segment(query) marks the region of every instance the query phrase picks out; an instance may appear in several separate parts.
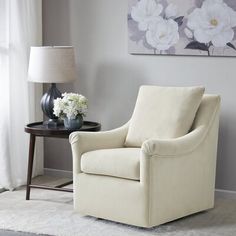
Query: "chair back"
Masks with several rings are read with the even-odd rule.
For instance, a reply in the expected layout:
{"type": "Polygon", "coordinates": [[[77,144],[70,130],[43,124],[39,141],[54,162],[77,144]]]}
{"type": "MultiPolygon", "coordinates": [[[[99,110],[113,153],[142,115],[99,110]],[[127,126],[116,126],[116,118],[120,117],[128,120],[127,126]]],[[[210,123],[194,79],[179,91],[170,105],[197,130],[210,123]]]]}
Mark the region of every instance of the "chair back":
{"type": "Polygon", "coordinates": [[[219,95],[215,95],[205,94],[203,97],[197,112],[191,129],[192,130],[202,125],[209,126],[217,114],[218,112],[219,114],[220,102],[221,100],[219,95]]]}

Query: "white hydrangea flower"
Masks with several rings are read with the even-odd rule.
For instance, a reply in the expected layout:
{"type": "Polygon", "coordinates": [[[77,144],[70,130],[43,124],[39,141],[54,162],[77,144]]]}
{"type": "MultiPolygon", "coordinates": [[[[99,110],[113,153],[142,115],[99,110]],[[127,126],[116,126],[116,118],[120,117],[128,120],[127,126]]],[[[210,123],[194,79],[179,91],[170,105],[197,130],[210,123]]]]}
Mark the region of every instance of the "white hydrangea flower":
{"type": "Polygon", "coordinates": [[[166,18],[176,17],[178,13],[178,8],[176,4],[171,3],[171,4],[168,5],[165,10],[165,14],[166,18]]]}
{"type": "Polygon", "coordinates": [[[232,28],[236,26],[236,12],[231,8],[222,0],[205,0],[203,3],[201,8],[196,9],[188,16],[188,20],[187,25],[193,32],[195,38],[198,42],[203,43],[208,43],[212,42],[215,47],[224,47],[228,42],[232,41],[234,35],[234,31],[232,28]]]}
{"type": "Polygon", "coordinates": [[[159,0],[140,0],[131,10],[131,17],[132,17],[134,21],[138,22],[138,26],[139,30],[144,31],[146,31],[148,28],[149,23],[153,20],[153,18],[159,17],[163,10],[163,6],[157,2],[159,2],[159,0]]]}
{"type": "Polygon", "coordinates": [[[146,39],[148,43],[149,44],[154,48],[158,50],[167,50],[178,42],[179,38],[178,25],[173,19],[168,19],[168,20],[161,18],[158,19],[153,21],[152,21],[147,32],[146,33],[146,39]]]}
{"type": "Polygon", "coordinates": [[[63,95],[62,93],[62,98],[58,98],[54,100],[54,113],[57,117],[61,118],[65,118],[66,117],[70,119],[74,119],[79,115],[80,115],[84,116],[88,108],[87,102],[88,103],[87,98],[82,95],[74,93],[64,93],[63,95]]]}

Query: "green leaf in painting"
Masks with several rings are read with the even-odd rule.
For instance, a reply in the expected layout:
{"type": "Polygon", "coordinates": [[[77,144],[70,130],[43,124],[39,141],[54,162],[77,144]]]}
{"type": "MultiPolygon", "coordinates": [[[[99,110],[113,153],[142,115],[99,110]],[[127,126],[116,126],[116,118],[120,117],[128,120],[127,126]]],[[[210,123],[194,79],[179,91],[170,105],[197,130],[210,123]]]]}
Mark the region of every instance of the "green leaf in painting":
{"type": "Polygon", "coordinates": [[[232,49],[236,50],[236,48],[233,44],[229,42],[228,44],[227,42],[227,46],[231,47],[232,49]]]}
{"type": "Polygon", "coordinates": [[[179,27],[180,26],[184,23],[183,22],[184,16],[181,16],[174,19],[174,21],[176,21],[179,27]]]}
{"type": "Polygon", "coordinates": [[[185,48],[186,49],[198,50],[207,51],[209,50],[209,48],[206,44],[197,42],[198,41],[193,41],[189,43],[185,48]]]}

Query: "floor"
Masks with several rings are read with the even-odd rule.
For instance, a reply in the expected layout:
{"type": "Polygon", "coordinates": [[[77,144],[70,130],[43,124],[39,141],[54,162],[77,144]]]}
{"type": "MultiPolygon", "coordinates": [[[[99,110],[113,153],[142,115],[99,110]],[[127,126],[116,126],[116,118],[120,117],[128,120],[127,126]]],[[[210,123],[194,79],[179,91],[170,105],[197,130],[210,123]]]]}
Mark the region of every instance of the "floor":
{"type": "MultiPolygon", "coordinates": [[[[40,176],[33,179],[33,183],[36,184],[40,184],[50,186],[55,186],[63,182],[66,182],[70,180],[67,178],[62,178],[58,179],[57,177],[44,176],[40,176]]],[[[42,236],[47,236],[46,234],[37,234],[31,233],[19,232],[7,230],[1,230],[0,228],[0,236],[42,236]]],[[[4,189],[0,188],[0,193],[4,192],[4,189]]],[[[49,236],[51,235],[47,235],[49,236]]]]}
{"type": "MultiPolygon", "coordinates": [[[[92,217],[83,216],[78,213],[73,211],[73,195],[69,193],[35,189],[32,192],[30,201],[25,201],[25,189],[22,188],[12,192],[7,191],[0,194],[0,229],[6,229],[0,231],[0,236],[34,236],[39,235],[82,236],[133,236],[222,236],[236,236],[236,199],[229,199],[217,198],[214,210],[206,211],[165,224],[160,226],[149,229],[145,229],[117,223],[92,217]],[[23,231],[32,233],[21,233],[23,231]]],[[[43,179],[54,185],[58,183],[56,180],[45,178],[43,179]]],[[[42,181],[38,179],[37,181],[42,181]]]]}
{"type": "Polygon", "coordinates": [[[34,234],[28,233],[18,232],[12,231],[0,230],[0,236],[41,236],[38,234],[34,234]]]}

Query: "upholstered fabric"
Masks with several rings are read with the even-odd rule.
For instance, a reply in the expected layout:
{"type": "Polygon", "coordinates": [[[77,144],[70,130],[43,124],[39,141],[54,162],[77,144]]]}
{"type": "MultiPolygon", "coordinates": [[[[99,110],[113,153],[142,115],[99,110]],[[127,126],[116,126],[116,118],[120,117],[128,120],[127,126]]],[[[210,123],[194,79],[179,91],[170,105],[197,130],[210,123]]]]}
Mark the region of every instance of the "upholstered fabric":
{"type": "Polygon", "coordinates": [[[71,134],[70,139],[73,155],[74,191],[74,206],[75,210],[83,214],[111,220],[123,223],[144,227],[150,227],[162,224],[194,213],[212,208],[214,205],[214,194],[217,146],[219,121],[220,101],[219,96],[209,95],[204,95],[203,97],[190,132],[182,137],[166,139],[152,138],[147,140],[142,144],[140,154],[140,180],[138,181],[110,176],[84,173],[81,169],[81,158],[83,154],[95,150],[106,149],[123,148],[129,127],[129,123],[122,127],[111,131],[94,133],[82,132],[76,132],[71,134]]]}
{"type": "Polygon", "coordinates": [[[128,127],[129,123],[126,123],[126,124],[119,128],[113,130],[100,132],[74,132],[70,135],[69,140],[70,141],[73,155],[73,176],[81,172],[81,158],[82,154],[83,154],[90,151],[102,149],[107,149],[120,148],[124,147],[124,144],[128,129],[128,127]]]}
{"type": "Polygon", "coordinates": [[[187,134],[192,124],[204,92],[204,87],[168,87],[146,86],[141,86],[134,111],[131,119],[127,137],[124,145],[129,146],[140,147],[143,142],[151,138],[156,138],[163,139],[180,137],[187,134]]]}
{"type": "Polygon", "coordinates": [[[105,175],[110,176],[130,179],[135,180],[140,180],[140,148],[117,148],[115,149],[104,149],[93,151],[88,152],[82,155],[81,160],[81,168],[82,172],[90,174],[105,175]]]}

